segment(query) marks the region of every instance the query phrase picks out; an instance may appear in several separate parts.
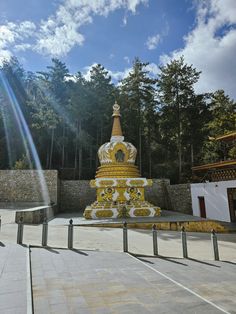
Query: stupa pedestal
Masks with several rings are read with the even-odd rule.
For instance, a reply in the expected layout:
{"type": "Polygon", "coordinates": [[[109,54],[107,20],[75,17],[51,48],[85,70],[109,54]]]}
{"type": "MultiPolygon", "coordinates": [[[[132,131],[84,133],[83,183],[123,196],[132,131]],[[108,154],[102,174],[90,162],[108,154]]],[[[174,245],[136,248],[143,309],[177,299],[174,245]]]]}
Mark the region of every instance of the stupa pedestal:
{"type": "Polygon", "coordinates": [[[113,123],[112,134],[110,142],[103,144],[99,149],[98,154],[101,165],[97,171],[95,180],[90,180],[90,186],[96,189],[97,200],[92,204],[86,207],[84,214],[85,219],[139,217],[150,217],[159,216],[161,213],[161,209],[145,200],[144,191],[144,187],[152,185],[152,180],[140,177],[139,171],[135,163],[137,152],[136,148],[131,143],[125,142],[121,131],[119,106],[116,103],[113,107],[113,123]]]}
{"type": "Polygon", "coordinates": [[[144,187],[152,185],[152,180],[148,180],[145,178],[99,178],[91,181],[90,182],[91,187],[97,188],[97,199],[94,203],[89,206],[87,206],[84,213],[84,217],[88,219],[109,218],[136,217],[152,217],[160,215],[160,208],[151,204],[145,200],[144,193],[144,187]]]}

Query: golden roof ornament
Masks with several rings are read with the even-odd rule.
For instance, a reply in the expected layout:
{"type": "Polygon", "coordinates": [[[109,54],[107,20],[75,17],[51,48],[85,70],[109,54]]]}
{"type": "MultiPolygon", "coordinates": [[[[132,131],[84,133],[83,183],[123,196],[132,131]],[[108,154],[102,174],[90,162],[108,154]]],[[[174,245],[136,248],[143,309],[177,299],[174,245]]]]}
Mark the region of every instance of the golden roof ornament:
{"type": "Polygon", "coordinates": [[[113,106],[113,116],[112,114],[113,118],[115,116],[120,116],[120,107],[117,102],[116,100],[115,103],[113,106]]]}
{"type": "Polygon", "coordinates": [[[113,116],[112,114],[113,120],[113,124],[111,137],[110,141],[113,142],[122,142],[124,139],[122,132],[120,120],[120,106],[119,106],[116,101],[115,104],[113,106],[113,116]]]}

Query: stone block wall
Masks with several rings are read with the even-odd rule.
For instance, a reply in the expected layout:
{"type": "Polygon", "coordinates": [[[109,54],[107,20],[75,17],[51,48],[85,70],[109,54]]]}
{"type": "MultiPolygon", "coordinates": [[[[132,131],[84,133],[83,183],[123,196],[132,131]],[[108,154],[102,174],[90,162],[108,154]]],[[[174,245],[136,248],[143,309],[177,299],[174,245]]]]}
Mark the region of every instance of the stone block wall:
{"type": "Polygon", "coordinates": [[[192,215],[192,206],[191,193],[190,184],[186,183],[188,184],[168,185],[167,188],[169,199],[170,205],[172,210],[192,215]]]}
{"type": "Polygon", "coordinates": [[[166,196],[164,192],[166,190],[166,186],[170,184],[170,181],[167,179],[153,179],[153,185],[145,188],[145,199],[150,202],[162,208],[163,209],[165,209],[169,207],[171,207],[167,205],[167,200],[166,196]]]}
{"type": "Polygon", "coordinates": [[[186,184],[170,185],[169,179],[153,179],[153,186],[146,188],[145,193],[146,199],[156,205],[161,207],[163,209],[171,210],[181,212],[188,214],[192,214],[192,208],[191,195],[190,184],[186,184]]]}
{"type": "MultiPolygon", "coordinates": [[[[159,206],[163,209],[167,209],[185,213],[192,214],[191,195],[190,184],[170,185],[170,181],[167,179],[153,179],[153,186],[145,188],[145,199],[158,206],[159,206]]],[[[74,180],[72,181],[61,181],[60,198],[61,200],[60,205],[61,211],[83,211],[85,207],[95,201],[96,197],[96,190],[90,187],[88,180],[74,180]]]]}
{"type": "MultiPolygon", "coordinates": [[[[84,211],[85,207],[95,201],[96,197],[96,190],[89,185],[89,180],[62,180],[59,182],[57,170],[44,170],[43,172],[48,189],[50,198],[51,201],[59,205],[58,208],[61,211],[84,211]]],[[[34,170],[0,170],[0,202],[25,203],[43,203],[43,199],[39,181],[38,171],[34,170]]],[[[153,186],[145,188],[145,195],[146,199],[155,205],[159,206],[163,209],[167,209],[185,213],[192,214],[192,210],[190,184],[170,185],[169,179],[153,179],[153,186]]]]}
{"type": "Polygon", "coordinates": [[[79,211],[83,212],[86,206],[89,205],[96,200],[96,191],[95,189],[90,187],[89,182],[89,180],[67,180],[63,181],[62,179],[60,186],[60,210],[63,211],[79,211]]]}
{"type": "MultiPolygon", "coordinates": [[[[44,201],[39,179],[39,175],[37,170],[0,170],[0,202],[15,202],[24,203],[28,202],[43,203],[44,201]]],[[[49,196],[51,202],[58,203],[59,190],[59,186],[58,173],[56,170],[44,170],[43,173],[48,189],[49,196]]]]}

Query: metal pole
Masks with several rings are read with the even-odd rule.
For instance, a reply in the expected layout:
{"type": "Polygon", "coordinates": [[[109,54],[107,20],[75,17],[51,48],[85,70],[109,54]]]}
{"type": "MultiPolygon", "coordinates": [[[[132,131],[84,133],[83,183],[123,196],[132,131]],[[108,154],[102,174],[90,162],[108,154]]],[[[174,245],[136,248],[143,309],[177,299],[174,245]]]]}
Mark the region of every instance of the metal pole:
{"type": "Polygon", "coordinates": [[[73,221],[74,220],[70,219],[68,227],[68,247],[69,249],[73,249],[73,221]]]}
{"type": "Polygon", "coordinates": [[[42,227],[42,246],[47,246],[48,236],[48,224],[47,219],[45,216],[44,221],[42,227]]]}
{"type": "Polygon", "coordinates": [[[127,222],[124,222],[123,227],[123,250],[124,252],[128,252],[128,241],[127,226],[127,222]]]}
{"type": "Polygon", "coordinates": [[[23,227],[24,229],[23,221],[23,217],[20,217],[18,224],[17,237],[17,244],[22,244],[23,242],[23,227]]]}
{"type": "Polygon", "coordinates": [[[184,258],[188,258],[187,243],[187,239],[184,225],[181,230],[182,247],[183,251],[183,256],[184,258]]]}
{"type": "Polygon", "coordinates": [[[153,242],[153,254],[156,256],[158,256],[158,250],[157,235],[157,231],[156,226],[154,223],[152,228],[153,242]]]}
{"type": "Polygon", "coordinates": [[[213,246],[214,258],[214,259],[218,261],[219,260],[219,256],[218,243],[216,234],[214,229],[212,229],[211,232],[211,237],[213,246]]]}

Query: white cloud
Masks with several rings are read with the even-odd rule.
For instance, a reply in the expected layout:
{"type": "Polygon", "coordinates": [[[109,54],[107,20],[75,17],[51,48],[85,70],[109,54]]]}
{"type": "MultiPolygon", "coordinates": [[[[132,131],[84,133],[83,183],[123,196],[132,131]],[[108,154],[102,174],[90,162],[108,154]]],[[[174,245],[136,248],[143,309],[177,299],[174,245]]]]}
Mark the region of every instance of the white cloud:
{"type": "Polygon", "coordinates": [[[160,72],[160,70],[157,64],[153,63],[149,63],[146,67],[146,70],[150,72],[150,75],[156,77],[160,72]]]}
{"type": "Polygon", "coordinates": [[[60,57],[65,55],[76,45],[83,45],[85,39],[80,30],[82,26],[92,22],[95,15],[106,16],[118,9],[124,9],[126,18],[129,11],[134,15],[139,4],[147,4],[149,0],[67,0],[63,0],[57,8],[56,13],[41,21],[37,26],[32,21],[24,21],[18,24],[9,22],[4,25],[0,25],[0,65],[4,58],[9,59],[13,49],[20,51],[31,48],[38,53],[55,57],[60,57]]]}
{"type": "Polygon", "coordinates": [[[61,56],[65,55],[76,45],[82,45],[84,41],[84,37],[80,31],[81,26],[92,22],[94,15],[106,16],[110,13],[118,9],[123,9],[130,11],[134,14],[136,11],[136,7],[140,4],[146,4],[148,0],[71,0],[65,0],[59,7],[55,15],[51,16],[46,20],[41,22],[38,39],[35,47],[36,51],[43,54],[47,54],[55,56],[61,56]]]}
{"type": "Polygon", "coordinates": [[[127,77],[132,69],[133,68],[125,68],[124,71],[114,71],[108,70],[108,72],[114,82],[116,83],[121,80],[127,77]]]}
{"type": "MultiPolygon", "coordinates": [[[[115,71],[109,70],[105,68],[105,69],[108,73],[108,75],[110,75],[113,82],[116,83],[120,80],[121,80],[128,76],[129,72],[133,69],[131,68],[127,68],[123,71],[115,71]]],[[[82,73],[85,79],[89,81],[90,81],[90,77],[91,73],[90,72],[93,67],[97,65],[97,63],[94,63],[89,66],[84,67],[84,71],[82,71],[82,73]]]]}
{"type": "Polygon", "coordinates": [[[84,67],[84,70],[82,72],[83,77],[88,81],[90,81],[91,74],[90,72],[93,67],[97,65],[97,63],[94,63],[89,66],[84,67]]]}
{"type": "Polygon", "coordinates": [[[10,59],[12,55],[12,54],[9,50],[5,49],[1,49],[0,52],[0,67],[4,61],[4,60],[8,61],[6,60],[10,60],[10,59]]]}
{"type": "Polygon", "coordinates": [[[18,24],[13,23],[9,22],[4,25],[0,25],[0,66],[4,60],[9,60],[12,55],[10,48],[14,48],[15,44],[17,46],[19,42],[28,38],[33,35],[34,32],[36,28],[35,24],[30,21],[25,21],[18,24]]]}
{"type": "Polygon", "coordinates": [[[146,42],[146,45],[149,50],[153,50],[156,49],[156,48],[160,42],[161,40],[161,35],[159,34],[157,34],[153,36],[149,36],[146,42]]]}
{"type": "MultiPolygon", "coordinates": [[[[131,71],[132,73],[132,67],[127,67],[129,68],[126,68],[122,71],[113,71],[105,68],[105,69],[111,77],[111,78],[114,83],[118,83],[121,79],[122,80],[128,76],[131,71]]],[[[157,75],[160,71],[158,65],[154,63],[149,63],[145,68],[149,73],[151,77],[156,77],[157,75]]],[[[94,63],[89,66],[85,67],[83,72],[82,73],[85,79],[89,81],[91,73],[90,72],[93,67],[97,65],[97,63],[94,63]]]]}
{"type": "Polygon", "coordinates": [[[19,34],[19,38],[24,39],[22,38],[27,38],[33,35],[35,30],[36,30],[36,26],[33,22],[29,21],[24,21],[16,25],[18,36],[19,34]]]}
{"type": "Polygon", "coordinates": [[[31,48],[31,44],[24,43],[22,44],[17,44],[14,46],[14,50],[19,51],[24,51],[31,48]]]}
{"type": "Polygon", "coordinates": [[[163,15],[162,18],[163,18],[163,22],[164,26],[160,33],[158,33],[154,35],[148,37],[146,42],[145,44],[149,50],[153,50],[157,48],[158,45],[162,42],[163,38],[167,36],[169,32],[169,25],[167,20],[166,19],[165,15],[163,15]]]}
{"type": "Polygon", "coordinates": [[[125,60],[127,64],[130,64],[130,58],[127,56],[125,56],[124,58],[124,62],[125,60]]]}
{"type": "MultiPolygon", "coordinates": [[[[115,71],[107,70],[113,81],[116,83],[121,80],[122,80],[128,76],[131,71],[132,73],[132,67],[128,67],[130,68],[126,68],[122,71],[115,71]]],[[[150,77],[156,77],[157,75],[160,71],[158,65],[154,63],[149,63],[145,68],[145,70],[149,72],[150,77]]]]}
{"type": "Polygon", "coordinates": [[[199,81],[196,85],[196,92],[205,92],[214,91],[218,89],[223,89],[232,97],[236,99],[236,90],[235,86],[236,82],[236,60],[235,56],[236,46],[236,13],[236,0],[210,0],[198,2],[197,11],[197,22],[195,28],[185,36],[185,44],[183,49],[173,51],[169,56],[165,55],[161,56],[161,60],[164,64],[173,58],[177,58],[183,55],[187,63],[193,64],[193,66],[202,71],[201,77],[199,81]]]}

